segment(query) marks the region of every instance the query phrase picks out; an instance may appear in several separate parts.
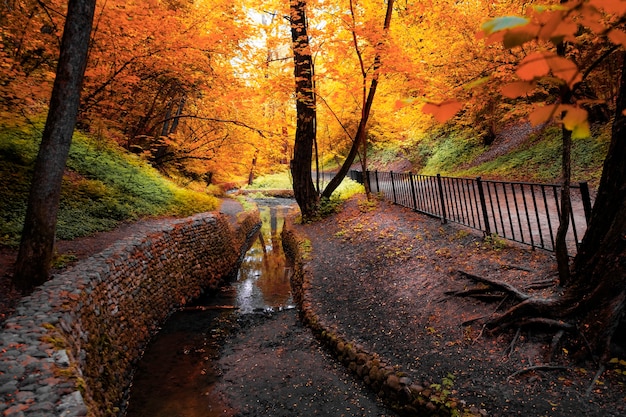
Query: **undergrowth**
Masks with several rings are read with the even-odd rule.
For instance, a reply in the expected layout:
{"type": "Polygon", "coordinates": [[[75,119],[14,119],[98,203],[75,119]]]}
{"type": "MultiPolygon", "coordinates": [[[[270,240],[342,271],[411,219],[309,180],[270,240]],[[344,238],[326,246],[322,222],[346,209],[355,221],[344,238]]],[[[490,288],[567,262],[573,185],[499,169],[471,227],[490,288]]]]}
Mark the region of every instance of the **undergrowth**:
{"type": "MultiPolygon", "coordinates": [[[[414,173],[429,175],[439,174],[460,177],[481,177],[489,179],[515,180],[552,183],[561,181],[561,131],[559,126],[552,126],[525,140],[516,149],[504,149],[501,155],[491,160],[478,164],[473,162],[479,155],[492,148],[483,144],[472,129],[461,130],[457,128],[443,127],[430,130],[403,145],[403,152],[412,164],[414,173]]],[[[573,140],[572,153],[572,182],[587,181],[592,187],[596,187],[600,179],[603,162],[607,152],[610,139],[610,124],[593,128],[591,138],[573,140]]],[[[369,156],[370,161],[385,161],[389,159],[390,151],[375,149],[375,154],[369,156]]],[[[396,149],[392,149],[394,155],[398,153],[396,149]]]]}
{"type": "MultiPolygon", "coordinates": [[[[74,135],[63,180],[57,225],[57,239],[70,239],[112,229],[120,222],[147,216],[170,215],[184,215],[213,210],[218,206],[218,200],[214,196],[174,185],[137,156],[129,154],[113,145],[95,140],[77,131],[74,135]]],[[[0,174],[4,180],[0,183],[0,245],[17,246],[25,214],[31,178],[41,136],[42,125],[11,127],[4,126],[0,133],[0,174]]]]}

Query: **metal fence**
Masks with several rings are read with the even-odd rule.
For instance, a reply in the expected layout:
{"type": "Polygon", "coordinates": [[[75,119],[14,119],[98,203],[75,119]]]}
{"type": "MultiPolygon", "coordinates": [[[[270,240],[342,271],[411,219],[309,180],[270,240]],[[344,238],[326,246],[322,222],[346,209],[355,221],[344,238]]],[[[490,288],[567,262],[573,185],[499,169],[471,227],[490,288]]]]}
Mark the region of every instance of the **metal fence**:
{"type": "MultiPolygon", "coordinates": [[[[443,223],[451,221],[482,231],[487,235],[496,234],[503,238],[546,250],[553,251],[555,247],[555,237],[559,224],[561,210],[560,201],[561,185],[520,182],[510,182],[451,177],[418,175],[419,174],[370,171],[363,172],[354,170],[349,173],[352,179],[361,183],[368,180],[371,192],[382,194],[385,198],[398,204],[440,219],[443,223]]],[[[588,186],[585,181],[571,187],[571,198],[570,223],[566,239],[569,253],[574,254],[587,226],[591,211],[591,200],[588,186]]]]}

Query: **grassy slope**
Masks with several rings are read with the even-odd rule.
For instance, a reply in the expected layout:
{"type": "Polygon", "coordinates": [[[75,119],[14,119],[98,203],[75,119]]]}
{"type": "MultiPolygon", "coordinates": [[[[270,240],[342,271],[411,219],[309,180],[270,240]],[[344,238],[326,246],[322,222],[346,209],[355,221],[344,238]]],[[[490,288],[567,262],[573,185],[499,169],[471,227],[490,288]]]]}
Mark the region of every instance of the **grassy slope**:
{"type": "MultiPolygon", "coordinates": [[[[57,232],[58,239],[69,239],[112,228],[121,221],[154,215],[184,215],[216,209],[218,202],[216,198],[205,193],[193,191],[176,186],[136,156],[131,155],[116,147],[98,142],[80,133],[75,133],[63,182],[57,232]]],[[[41,134],[41,126],[11,127],[3,126],[0,130],[0,201],[0,245],[17,246],[25,211],[30,180],[41,134]]]]}
{"type": "MultiPolygon", "coordinates": [[[[413,145],[402,147],[395,154],[410,161],[414,172],[429,175],[439,174],[462,177],[481,177],[491,179],[501,179],[540,182],[556,182],[560,181],[561,159],[561,139],[560,128],[552,127],[525,138],[511,148],[500,145],[497,141],[490,147],[485,146],[468,131],[440,130],[432,132],[413,145]],[[480,157],[490,150],[493,157],[487,160],[480,157]],[[498,152],[497,146],[502,146],[502,151],[498,152]]],[[[593,187],[597,186],[610,139],[610,129],[608,125],[595,130],[592,138],[574,140],[572,154],[572,181],[587,181],[593,187]]],[[[388,152],[378,152],[369,159],[379,171],[393,166],[383,163],[389,160],[388,152]]]]}

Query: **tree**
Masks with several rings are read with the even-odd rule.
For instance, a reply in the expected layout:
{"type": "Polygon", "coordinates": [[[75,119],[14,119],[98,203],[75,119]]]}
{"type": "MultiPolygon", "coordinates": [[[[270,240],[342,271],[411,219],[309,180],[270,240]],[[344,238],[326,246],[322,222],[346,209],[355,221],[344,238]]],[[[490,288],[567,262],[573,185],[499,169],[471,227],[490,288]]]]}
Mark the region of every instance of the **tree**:
{"type": "Polygon", "coordinates": [[[25,221],[13,279],[15,286],[25,292],[46,281],[53,253],[58,207],[60,198],[62,178],[70,146],[79,106],[81,89],[87,60],[90,36],[95,8],[95,0],[69,0],[56,74],[50,101],[49,110],[35,167],[29,197],[25,221]]]}
{"type": "MultiPolygon", "coordinates": [[[[363,172],[366,168],[367,142],[367,127],[374,99],[378,86],[378,82],[380,74],[382,48],[385,44],[382,40],[378,43],[372,66],[372,75],[369,90],[367,88],[367,74],[362,55],[360,51],[356,33],[354,27],[352,31],[354,45],[359,61],[363,84],[362,91],[363,100],[362,105],[361,116],[356,133],[353,138],[351,147],[346,159],[339,170],[326,187],[321,196],[328,199],[341,183],[348,172],[357,154],[360,146],[362,149],[363,172]]],[[[389,31],[393,9],[394,0],[387,0],[387,5],[383,28],[384,35],[389,31]]],[[[355,19],[354,6],[352,0],[350,0],[350,7],[353,24],[355,19]]],[[[366,189],[369,194],[369,188],[366,189]]]]}
{"type": "MultiPolygon", "coordinates": [[[[584,337],[577,349],[607,360],[614,335],[623,333],[626,328],[626,168],[623,163],[626,158],[626,62],[623,58],[610,146],[605,162],[598,192],[587,231],[574,261],[571,276],[563,285],[563,289],[550,298],[531,297],[518,291],[512,291],[521,301],[502,314],[489,320],[488,325],[495,330],[516,326],[539,324],[566,330],[578,330],[584,337]]],[[[565,7],[537,10],[528,18],[510,16],[489,21],[483,28],[492,40],[502,41],[508,49],[534,42],[561,45],[565,41],[576,45],[580,32],[587,36],[595,36],[598,42],[607,39],[620,46],[626,46],[626,35],[621,28],[626,18],[626,2],[602,2],[594,0],[577,2],[565,7]],[[584,22],[586,27],[581,29],[578,22],[584,22]]],[[[536,125],[554,119],[570,132],[573,139],[589,135],[588,114],[584,107],[586,101],[574,98],[576,89],[588,72],[583,73],[569,57],[544,48],[526,55],[515,70],[519,80],[504,87],[503,93],[509,97],[523,96],[531,91],[546,77],[573,93],[560,101],[539,106],[528,116],[536,125]]],[[[613,54],[616,48],[607,48],[613,54]]]]}
{"type": "Polygon", "coordinates": [[[315,217],[317,209],[318,196],[313,183],[311,174],[312,152],[315,136],[316,110],[313,86],[313,65],[307,30],[306,7],[306,0],[290,0],[290,20],[294,59],[294,72],[296,87],[296,99],[297,121],[294,145],[294,155],[290,166],[293,182],[294,196],[300,208],[303,219],[309,219],[315,217]]]}

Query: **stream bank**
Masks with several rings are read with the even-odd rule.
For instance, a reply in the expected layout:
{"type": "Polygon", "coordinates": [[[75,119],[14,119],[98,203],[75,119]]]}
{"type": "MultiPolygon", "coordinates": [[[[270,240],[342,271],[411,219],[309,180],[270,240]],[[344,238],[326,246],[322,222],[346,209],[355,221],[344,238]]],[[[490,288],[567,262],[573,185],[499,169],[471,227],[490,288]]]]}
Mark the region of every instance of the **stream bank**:
{"type": "Polygon", "coordinates": [[[126,417],[150,416],[155,417],[269,416],[276,417],[311,416],[394,416],[329,355],[312,334],[298,319],[289,288],[290,268],[286,266],[280,238],[284,219],[293,207],[293,200],[273,199],[256,200],[263,223],[260,235],[245,256],[237,278],[217,292],[196,301],[182,312],[173,315],[160,332],[155,342],[148,348],[135,376],[134,388],[141,386],[142,393],[132,392],[126,417]]]}

